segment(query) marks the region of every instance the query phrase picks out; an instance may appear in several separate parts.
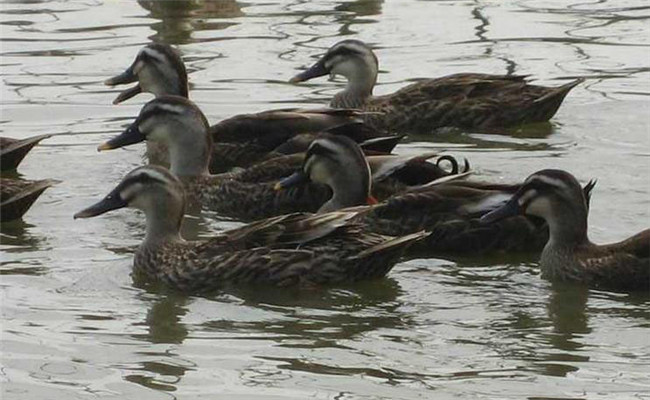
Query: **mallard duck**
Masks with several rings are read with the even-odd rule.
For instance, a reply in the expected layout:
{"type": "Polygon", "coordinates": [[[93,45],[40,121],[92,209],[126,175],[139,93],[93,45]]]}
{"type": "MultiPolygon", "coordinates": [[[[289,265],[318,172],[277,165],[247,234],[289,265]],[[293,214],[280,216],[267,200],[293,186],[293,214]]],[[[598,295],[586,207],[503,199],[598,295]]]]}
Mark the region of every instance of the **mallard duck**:
{"type": "MultiPolygon", "coordinates": [[[[478,219],[503,204],[521,188],[523,184],[496,184],[484,182],[452,180],[448,178],[458,178],[468,175],[464,173],[456,176],[447,176],[420,186],[408,188],[401,193],[395,194],[359,213],[358,221],[371,231],[388,235],[397,236],[424,230],[431,232],[430,236],[414,246],[418,250],[429,255],[448,255],[452,256],[484,254],[494,252],[528,252],[541,250],[548,239],[548,229],[543,219],[534,216],[514,215],[490,225],[481,224],[478,219]]],[[[367,169],[361,161],[342,163],[337,160],[343,152],[340,147],[357,147],[355,143],[343,140],[332,141],[317,139],[311,145],[305,156],[302,170],[276,184],[277,189],[290,188],[293,184],[307,180],[327,185],[335,192],[331,199],[320,208],[321,213],[366,204],[370,189],[367,177],[367,169]]],[[[592,182],[584,188],[585,198],[589,198],[593,186],[592,182]]],[[[357,160],[362,158],[357,149],[357,160]]],[[[350,155],[346,160],[354,158],[350,155]]]]}
{"type": "Polygon", "coordinates": [[[30,137],[25,139],[16,139],[5,137],[0,137],[0,160],[1,170],[4,171],[12,170],[16,169],[28,152],[37,144],[44,139],[51,137],[52,136],[48,134],[30,137]]]}
{"type": "MultiPolygon", "coordinates": [[[[196,200],[206,208],[216,211],[223,216],[233,217],[242,220],[252,220],[299,211],[315,211],[333,195],[328,185],[317,184],[301,185],[293,190],[279,192],[274,190],[275,181],[292,173],[301,167],[303,158],[301,154],[280,157],[240,172],[215,175],[210,174],[207,167],[212,137],[207,132],[207,122],[200,109],[189,100],[178,96],[160,96],[146,104],[135,121],[120,135],[99,146],[98,150],[109,150],[148,140],[161,143],[167,147],[170,153],[171,171],[182,180],[191,199],[196,200]]],[[[382,155],[382,159],[372,163],[377,169],[378,179],[386,178],[403,166],[413,167],[413,163],[421,158],[403,158],[386,159],[382,155]]],[[[424,172],[433,173],[425,169],[436,169],[441,176],[449,174],[437,166],[420,168],[424,172]]],[[[366,174],[368,169],[366,161],[362,160],[366,174]]],[[[328,135],[332,137],[345,137],[340,135],[328,135]]]]}
{"type": "MultiPolygon", "coordinates": [[[[215,144],[213,148],[213,161],[210,165],[210,171],[214,173],[227,171],[233,167],[246,167],[260,161],[277,155],[276,149],[297,136],[306,135],[299,139],[305,142],[314,133],[343,125],[361,121],[361,114],[355,110],[333,109],[281,109],[234,116],[210,127],[210,133],[215,144]]],[[[136,82],[136,85],[121,92],[112,103],[117,104],[143,92],[149,92],[156,96],[173,95],[188,98],[188,76],[183,62],[177,51],[169,45],[152,43],[141,49],[132,65],[122,73],[106,80],[105,84],[111,86],[136,82]]],[[[382,135],[364,124],[352,124],[346,133],[359,142],[382,135]]],[[[151,162],[160,165],[168,165],[165,147],[147,142],[147,155],[151,162]]],[[[286,146],[281,152],[287,154],[286,146]]]]}
{"type": "Polygon", "coordinates": [[[481,221],[486,224],[497,223],[504,218],[522,214],[529,215],[544,219],[550,228],[550,237],[541,254],[540,265],[543,277],[552,280],[581,282],[591,286],[615,289],[638,289],[648,291],[650,287],[650,229],[641,232],[621,242],[605,245],[596,245],[590,241],[587,234],[588,200],[575,177],[566,171],[547,169],[532,174],[504,205],[482,217],[481,221]]]}
{"type": "Polygon", "coordinates": [[[0,222],[9,222],[21,218],[44,191],[51,186],[59,182],[51,179],[34,181],[14,179],[9,179],[0,177],[0,222]]]}
{"type": "Polygon", "coordinates": [[[373,89],[377,81],[378,61],[373,51],[362,41],[349,39],[337,43],[329,49],[323,57],[310,68],[292,78],[290,82],[300,82],[324,75],[343,75],[348,81],[345,90],[335,95],[330,104],[333,108],[356,108],[367,112],[364,117],[365,122],[380,130],[407,133],[425,133],[442,127],[476,128],[484,129],[547,121],[554,115],[568,92],[583,80],[579,79],[562,86],[552,88],[526,84],[525,76],[466,73],[450,75],[440,78],[423,80],[405,87],[392,94],[381,96],[373,96],[373,89]]]}
{"type": "Polygon", "coordinates": [[[349,221],[354,217],[354,212],[341,212],[319,215],[290,214],[256,222],[240,228],[222,233],[207,241],[184,241],[179,232],[185,206],[182,184],[168,170],[155,166],[144,166],[132,171],[101,201],[75,214],[74,218],[89,218],[124,207],[136,208],[144,212],[146,219],[146,234],[134,257],[134,269],[184,292],[204,292],[230,285],[260,284],[277,286],[334,284],[382,277],[387,274],[408,246],[427,235],[423,232],[396,238],[365,232],[356,224],[349,221]]]}

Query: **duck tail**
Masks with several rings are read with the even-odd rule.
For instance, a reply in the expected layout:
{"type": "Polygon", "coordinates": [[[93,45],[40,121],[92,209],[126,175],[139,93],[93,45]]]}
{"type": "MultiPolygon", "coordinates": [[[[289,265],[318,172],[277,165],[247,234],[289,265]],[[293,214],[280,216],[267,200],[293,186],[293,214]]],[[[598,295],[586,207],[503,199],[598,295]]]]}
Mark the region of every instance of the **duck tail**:
{"type": "Polygon", "coordinates": [[[586,80],[584,78],[580,78],[559,87],[550,89],[548,92],[534,101],[531,110],[531,114],[527,120],[531,122],[542,122],[547,121],[553,117],[567,95],[573,88],[586,80]]]}
{"type": "Polygon", "coordinates": [[[6,200],[1,203],[0,212],[0,221],[6,222],[21,218],[44,191],[48,188],[60,182],[60,181],[52,179],[47,179],[34,182],[19,193],[6,200]]]}
{"type": "Polygon", "coordinates": [[[386,237],[387,239],[364,250],[350,259],[353,266],[354,272],[350,271],[354,276],[354,280],[378,278],[386,275],[400,259],[408,247],[415,242],[428,236],[429,232],[422,231],[411,234],[394,238],[386,237]]]}
{"type": "Polygon", "coordinates": [[[3,171],[16,169],[23,159],[32,148],[42,140],[51,137],[51,134],[45,134],[19,140],[4,139],[5,143],[0,142],[2,149],[0,152],[1,170],[3,171]]]}
{"type": "Polygon", "coordinates": [[[421,240],[430,235],[431,233],[423,230],[415,233],[389,239],[379,244],[373,246],[359,253],[355,258],[361,258],[379,256],[386,256],[397,255],[398,257],[412,244],[417,241],[421,240]]]}

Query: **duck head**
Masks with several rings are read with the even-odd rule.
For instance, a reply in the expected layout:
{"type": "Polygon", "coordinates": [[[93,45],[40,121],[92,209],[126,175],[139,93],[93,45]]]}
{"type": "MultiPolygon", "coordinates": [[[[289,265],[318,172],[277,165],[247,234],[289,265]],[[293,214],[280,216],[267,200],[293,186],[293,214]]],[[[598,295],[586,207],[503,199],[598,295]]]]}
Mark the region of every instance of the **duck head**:
{"type": "Polygon", "coordinates": [[[301,82],[325,75],[342,75],[347,79],[348,83],[346,90],[347,96],[361,99],[372,94],[373,87],[376,83],[378,71],[378,61],[376,56],[372,50],[362,41],[349,39],[339,42],[332,46],[312,67],[290,79],[291,83],[301,82]]]}
{"type": "Polygon", "coordinates": [[[149,92],[156,96],[167,95],[176,95],[188,98],[188,84],[187,73],[183,62],[177,50],[165,44],[152,43],[141,49],[132,64],[123,73],[108,79],[104,83],[109,86],[113,86],[137,82],[135,86],[121,92],[112,103],[118,104],[142,92],[149,92]]]}
{"type": "Polygon", "coordinates": [[[136,169],[127,174],[113,190],[100,201],[83,210],[76,213],[73,219],[94,217],[115,210],[126,207],[140,210],[144,212],[147,222],[147,229],[146,240],[179,238],[179,230],[185,207],[185,201],[183,188],[180,182],[167,170],[158,166],[144,166],[136,169]]]}
{"type": "Polygon", "coordinates": [[[207,119],[197,106],[188,99],[178,96],[161,96],[152,100],[145,105],[136,119],[123,133],[98,146],[98,151],[109,150],[134,144],[145,140],[161,143],[167,146],[169,153],[171,171],[177,176],[194,176],[207,174],[211,148],[211,140],[208,130],[209,125],[207,119]]]}
{"type": "Polygon", "coordinates": [[[589,194],[595,183],[591,181],[584,190],[575,177],[566,171],[550,169],[546,169],[537,172],[529,176],[520,188],[506,204],[486,214],[479,220],[483,223],[491,223],[514,215],[523,214],[543,218],[549,226],[550,232],[550,237],[552,241],[567,243],[584,242],[587,238],[587,223],[589,194]]]}
{"type": "Polygon", "coordinates": [[[332,198],[320,208],[319,212],[328,212],[342,208],[377,202],[370,194],[371,188],[371,172],[363,153],[359,146],[352,140],[346,137],[323,133],[311,143],[305,155],[301,170],[286,178],[276,184],[276,189],[281,190],[307,181],[311,181],[329,186],[333,193],[332,198]]]}

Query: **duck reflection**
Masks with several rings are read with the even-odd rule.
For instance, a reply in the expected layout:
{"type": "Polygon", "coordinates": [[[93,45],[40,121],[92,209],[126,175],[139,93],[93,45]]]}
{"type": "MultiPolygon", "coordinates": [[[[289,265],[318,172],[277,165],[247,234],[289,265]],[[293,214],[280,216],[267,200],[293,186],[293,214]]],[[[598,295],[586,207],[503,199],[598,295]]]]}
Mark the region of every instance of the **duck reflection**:
{"type": "Polygon", "coordinates": [[[234,22],[216,21],[211,21],[217,19],[238,17],[243,15],[239,4],[233,0],[168,0],[164,1],[154,0],[137,0],[140,6],[150,12],[150,16],[161,21],[153,23],[150,27],[157,33],[149,38],[156,42],[161,42],[171,44],[185,44],[193,41],[191,36],[194,31],[213,30],[221,30],[235,24],[234,22]]]}
{"type": "MultiPolygon", "coordinates": [[[[412,324],[411,317],[399,311],[401,304],[397,299],[402,291],[394,279],[383,279],[333,288],[289,289],[249,287],[221,291],[212,298],[216,310],[222,302],[232,303],[233,297],[237,304],[258,309],[279,317],[274,319],[264,318],[258,321],[239,321],[221,317],[191,327],[182,322],[193,298],[171,290],[163,285],[144,280],[138,281],[138,286],[145,289],[148,295],[157,296],[143,322],[147,329],[146,333],[136,335],[136,339],[154,344],[181,345],[191,331],[210,332],[225,339],[242,338],[266,339],[273,342],[272,347],[301,349],[330,348],[347,348],[343,342],[378,329],[408,329],[412,324]]],[[[124,378],[129,381],[156,390],[173,391],[187,372],[195,368],[194,364],[181,358],[171,347],[163,351],[143,352],[144,361],[140,362],[134,372],[124,378]]],[[[240,372],[249,385],[259,384],[265,378],[261,375],[260,364],[253,362],[240,372]]],[[[261,355],[254,357],[260,360],[279,360],[261,355]]],[[[312,370],[319,367],[305,364],[303,368],[312,370]]],[[[294,368],[301,368],[301,363],[289,363],[294,368]]],[[[324,370],[338,367],[323,365],[324,370]]]]}
{"type": "Polygon", "coordinates": [[[341,347],[340,340],[350,340],[361,335],[380,328],[397,329],[411,325],[411,317],[399,311],[400,303],[396,300],[401,292],[398,282],[389,278],[379,280],[360,282],[346,287],[301,289],[256,288],[252,287],[228,291],[233,295],[244,300],[245,305],[275,313],[281,313],[282,317],[275,321],[231,321],[227,320],[209,321],[204,324],[206,330],[239,334],[257,333],[267,335],[278,342],[278,347],[301,348],[341,347]]]}
{"type": "Polygon", "coordinates": [[[543,363],[537,365],[543,374],[552,376],[565,377],[569,374],[579,370],[577,363],[583,363],[589,361],[589,357],[578,352],[585,346],[581,338],[592,331],[588,324],[588,319],[585,313],[589,294],[589,287],[563,282],[553,282],[547,305],[547,311],[553,327],[552,334],[547,335],[548,344],[552,351],[545,355],[543,363]]]}
{"type": "Polygon", "coordinates": [[[357,18],[359,17],[375,15],[381,14],[382,10],[383,0],[358,0],[356,1],[350,1],[342,2],[334,8],[342,14],[336,17],[336,21],[342,25],[339,30],[340,36],[357,33],[350,28],[354,24],[374,23],[378,21],[370,19],[363,20],[357,18]]]}
{"type": "MultiPolygon", "coordinates": [[[[134,335],[139,340],[154,344],[181,344],[188,337],[188,328],[181,322],[182,318],[187,312],[188,297],[182,294],[172,293],[161,293],[159,297],[148,311],[143,325],[147,326],[147,333],[134,335]]],[[[139,367],[133,368],[135,372],[125,376],[125,380],[152,389],[166,391],[175,391],[178,384],[187,371],[193,370],[194,364],[180,358],[170,347],[165,351],[158,352],[154,351],[148,352],[142,354],[146,360],[139,363],[139,367]]],[[[163,289],[148,287],[150,291],[158,292],[163,289]]]]}

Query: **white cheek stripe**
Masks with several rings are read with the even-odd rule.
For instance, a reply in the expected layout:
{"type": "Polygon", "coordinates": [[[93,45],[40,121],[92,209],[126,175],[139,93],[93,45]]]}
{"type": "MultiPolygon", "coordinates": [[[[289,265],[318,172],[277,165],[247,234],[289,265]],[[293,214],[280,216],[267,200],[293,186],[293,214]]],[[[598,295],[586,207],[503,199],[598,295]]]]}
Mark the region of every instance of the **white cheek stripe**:
{"type": "Polygon", "coordinates": [[[165,62],[165,55],[153,49],[146,47],[141,50],[141,53],[145,54],[151,57],[156,59],[161,62],[165,62]]]}
{"type": "Polygon", "coordinates": [[[126,187],[120,192],[120,196],[123,200],[127,201],[131,201],[135,195],[136,194],[140,191],[142,190],[143,185],[140,183],[135,183],[126,187]]]}
{"type": "Polygon", "coordinates": [[[538,192],[534,189],[529,189],[519,198],[518,203],[521,206],[525,205],[528,201],[536,196],[537,196],[538,192]]]}
{"type": "Polygon", "coordinates": [[[153,109],[158,109],[169,112],[175,114],[181,115],[185,112],[185,107],[179,105],[175,105],[166,103],[159,102],[154,105],[153,109]]]}

